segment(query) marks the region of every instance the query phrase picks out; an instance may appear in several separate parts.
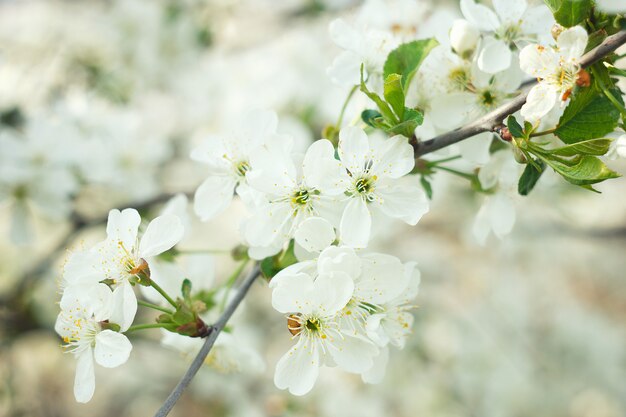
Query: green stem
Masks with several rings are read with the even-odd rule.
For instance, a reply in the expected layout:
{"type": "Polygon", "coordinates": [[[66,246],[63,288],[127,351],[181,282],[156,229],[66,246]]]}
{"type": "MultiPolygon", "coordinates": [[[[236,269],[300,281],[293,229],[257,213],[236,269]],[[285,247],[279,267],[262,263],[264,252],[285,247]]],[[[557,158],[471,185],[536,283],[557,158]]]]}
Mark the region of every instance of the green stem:
{"type": "Polygon", "coordinates": [[[534,132],[529,135],[529,137],[536,137],[550,134],[554,133],[557,129],[558,128],[552,128],[554,129],[550,129],[540,132],[534,132]]]}
{"type": "Polygon", "coordinates": [[[153,323],[149,324],[142,324],[130,326],[124,333],[126,333],[145,329],[162,328],[166,327],[167,325],[163,323],[153,323]]]}
{"type": "Polygon", "coordinates": [[[427,161],[427,164],[430,166],[435,166],[438,164],[448,162],[462,158],[461,157],[461,155],[457,155],[455,156],[454,156],[438,160],[431,161],[427,161]]]}
{"type": "Polygon", "coordinates": [[[235,282],[249,262],[249,259],[245,259],[247,260],[242,261],[235,271],[231,274],[227,280],[225,285],[228,289],[228,291],[225,291],[224,295],[220,304],[220,311],[223,311],[227,302],[228,294],[235,282]]]}
{"type": "Polygon", "coordinates": [[[175,308],[179,308],[178,307],[175,301],[157,284],[152,280],[151,279],[150,285],[165,298],[168,302],[170,304],[175,308]]]}
{"type": "Polygon", "coordinates": [[[341,125],[343,120],[344,114],[351,99],[356,91],[359,85],[355,85],[350,91],[345,100],[343,104],[337,121],[336,126],[337,129],[341,129],[341,125]]]}
{"type": "Polygon", "coordinates": [[[138,300],[138,305],[139,305],[156,310],[166,313],[171,314],[175,313],[173,311],[155,304],[147,302],[142,300],[138,300]]]}
{"type": "Polygon", "coordinates": [[[437,166],[436,169],[439,169],[453,174],[471,181],[475,178],[475,175],[473,174],[464,173],[450,168],[441,166],[437,166]]]}

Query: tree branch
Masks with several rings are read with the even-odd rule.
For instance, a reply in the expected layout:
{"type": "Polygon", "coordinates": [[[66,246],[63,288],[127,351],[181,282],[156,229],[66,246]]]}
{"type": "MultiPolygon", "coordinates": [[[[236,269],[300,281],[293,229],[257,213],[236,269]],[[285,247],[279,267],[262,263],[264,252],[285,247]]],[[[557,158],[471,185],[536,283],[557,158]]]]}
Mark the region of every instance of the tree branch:
{"type": "Polygon", "coordinates": [[[219,334],[240,304],[244,298],[252,284],[260,274],[260,266],[257,263],[237,291],[235,295],[215,324],[211,326],[210,331],[202,347],[196,356],[188,369],[162,406],[155,415],[155,417],[164,417],[168,415],[184,391],[188,386],[204,362],[207,356],[211,350],[219,334]]]}
{"type": "MultiPolygon", "coordinates": [[[[519,96],[475,121],[470,123],[465,126],[422,142],[418,142],[414,146],[416,158],[443,148],[471,137],[479,133],[493,131],[496,126],[500,125],[505,118],[519,110],[525,104],[528,93],[528,88],[519,95],[519,96]]],[[[602,59],[614,51],[622,45],[626,43],[626,31],[623,30],[613,35],[608,37],[598,46],[584,55],[581,59],[581,67],[586,68],[602,59]]],[[[537,81],[533,81],[529,83],[525,83],[527,87],[535,85],[537,81]]]]}

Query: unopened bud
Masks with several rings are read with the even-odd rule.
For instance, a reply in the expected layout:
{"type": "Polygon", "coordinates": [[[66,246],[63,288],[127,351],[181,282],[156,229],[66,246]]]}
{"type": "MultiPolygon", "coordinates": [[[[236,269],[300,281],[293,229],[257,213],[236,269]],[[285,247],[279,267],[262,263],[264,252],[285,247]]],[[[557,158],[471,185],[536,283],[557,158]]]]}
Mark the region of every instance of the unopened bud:
{"type": "Polygon", "coordinates": [[[565,29],[564,27],[557,23],[556,23],[552,26],[551,30],[551,34],[554,40],[556,41],[560,35],[565,29]]]}
{"type": "Polygon", "coordinates": [[[589,87],[591,84],[591,78],[589,72],[583,69],[581,69],[578,74],[577,76],[576,85],[580,87],[589,87]]]}
{"type": "Polygon", "coordinates": [[[522,151],[516,146],[515,147],[514,145],[513,150],[514,157],[517,162],[521,164],[526,164],[529,162],[528,161],[526,157],[522,151]]]}
{"type": "Polygon", "coordinates": [[[494,131],[499,135],[501,139],[507,142],[511,142],[513,138],[513,137],[509,129],[504,125],[499,125],[494,128],[494,131]]]}
{"type": "Polygon", "coordinates": [[[449,35],[451,47],[460,55],[471,52],[475,49],[480,36],[480,32],[466,20],[462,19],[456,19],[451,27],[449,35]]]}

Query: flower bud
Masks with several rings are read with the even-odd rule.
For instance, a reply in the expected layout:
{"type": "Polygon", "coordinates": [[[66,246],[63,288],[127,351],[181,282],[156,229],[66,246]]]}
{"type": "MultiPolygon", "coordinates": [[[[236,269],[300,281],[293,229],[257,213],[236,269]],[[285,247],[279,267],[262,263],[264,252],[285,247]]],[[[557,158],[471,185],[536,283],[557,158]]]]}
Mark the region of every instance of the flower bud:
{"type": "Polygon", "coordinates": [[[556,23],[552,26],[551,30],[551,34],[554,40],[556,41],[560,35],[565,29],[564,27],[557,23],[556,23]]]}
{"type": "Polygon", "coordinates": [[[451,27],[449,35],[451,47],[459,54],[462,55],[472,52],[476,47],[480,34],[479,30],[463,19],[456,19],[451,27]]]}
{"type": "Polygon", "coordinates": [[[525,164],[529,163],[524,153],[516,146],[514,146],[513,149],[513,154],[516,161],[517,162],[521,164],[525,164]]]}

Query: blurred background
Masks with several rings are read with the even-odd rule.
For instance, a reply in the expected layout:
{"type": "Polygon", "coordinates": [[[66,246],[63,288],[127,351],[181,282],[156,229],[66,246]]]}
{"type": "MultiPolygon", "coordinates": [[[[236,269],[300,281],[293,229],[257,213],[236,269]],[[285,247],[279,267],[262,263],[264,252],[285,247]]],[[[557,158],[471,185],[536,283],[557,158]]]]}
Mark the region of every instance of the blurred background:
{"type": "MultiPolygon", "coordinates": [[[[111,207],[138,207],[153,217],[173,193],[191,193],[205,177],[205,169],[189,161],[189,152],[206,134],[225,130],[247,109],[266,108],[278,111],[281,131],[293,134],[302,147],[320,136],[325,125],[335,122],[348,90],[332,83],[325,71],[340,51],[328,37],[328,25],[334,18],[354,15],[361,2],[349,0],[125,0],[98,1],[0,0],[0,135],[16,131],[20,141],[0,141],[0,416],[152,416],[186,369],[191,357],[161,345],[159,331],[132,335],[134,348],[128,364],[112,370],[96,367],[97,390],[90,404],[76,404],[72,393],[75,360],[63,351],[52,327],[58,311],[59,281],[67,250],[89,245],[104,238],[103,220],[111,207]]],[[[226,372],[205,366],[173,411],[171,416],[473,416],[626,417],[626,178],[599,184],[600,195],[577,189],[547,175],[529,197],[516,197],[517,222],[512,234],[501,241],[491,236],[484,247],[474,241],[470,227],[483,198],[470,190],[466,180],[437,173],[431,210],[416,227],[393,223],[381,233],[374,248],[418,263],[423,275],[413,335],[404,351],[392,351],[387,375],[379,385],[366,385],[356,376],[324,368],[315,389],[306,397],[294,397],[275,388],[272,379],[275,363],[290,344],[284,317],[272,309],[266,282],[257,282],[234,323],[242,328],[248,344],[264,358],[265,366],[234,368],[226,372]]],[[[238,227],[245,210],[238,205],[207,224],[195,224],[181,246],[188,249],[229,249],[239,244],[238,227]]],[[[456,1],[424,2],[424,13],[414,27],[445,35],[453,18],[460,15],[456,1]]],[[[227,253],[214,255],[217,282],[227,277],[234,265],[227,253]]],[[[357,118],[364,101],[360,97],[349,106],[346,119],[357,118]]],[[[610,161],[610,167],[626,175],[626,164],[610,161]]]]}

